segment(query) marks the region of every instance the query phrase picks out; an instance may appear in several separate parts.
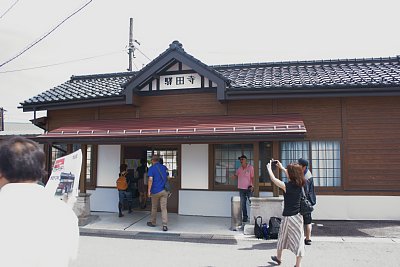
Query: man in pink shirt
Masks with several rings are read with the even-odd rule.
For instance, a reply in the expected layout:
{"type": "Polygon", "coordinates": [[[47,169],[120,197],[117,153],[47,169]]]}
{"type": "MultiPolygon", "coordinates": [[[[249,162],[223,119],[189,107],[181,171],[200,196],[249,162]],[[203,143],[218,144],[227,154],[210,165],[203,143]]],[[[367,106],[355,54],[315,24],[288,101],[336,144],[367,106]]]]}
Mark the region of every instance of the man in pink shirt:
{"type": "Polygon", "coordinates": [[[241,165],[237,170],[233,178],[238,178],[238,189],[239,189],[241,205],[243,218],[243,222],[247,222],[248,220],[247,207],[247,199],[248,199],[250,203],[250,198],[254,189],[253,186],[254,170],[253,166],[247,163],[247,158],[244,154],[238,158],[240,161],[241,165]]]}

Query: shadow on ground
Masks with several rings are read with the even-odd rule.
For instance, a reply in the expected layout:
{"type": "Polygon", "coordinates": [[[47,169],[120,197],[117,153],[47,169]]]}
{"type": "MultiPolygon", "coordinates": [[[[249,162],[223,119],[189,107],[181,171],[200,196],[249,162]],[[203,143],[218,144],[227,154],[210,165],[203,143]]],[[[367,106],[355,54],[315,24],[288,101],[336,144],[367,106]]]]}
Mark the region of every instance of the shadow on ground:
{"type": "Polygon", "coordinates": [[[313,229],[312,232],[314,236],[330,236],[335,237],[339,236],[362,237],[373,237],[396,238],[400,238],[400,221],[314,221],[313,229]]]}

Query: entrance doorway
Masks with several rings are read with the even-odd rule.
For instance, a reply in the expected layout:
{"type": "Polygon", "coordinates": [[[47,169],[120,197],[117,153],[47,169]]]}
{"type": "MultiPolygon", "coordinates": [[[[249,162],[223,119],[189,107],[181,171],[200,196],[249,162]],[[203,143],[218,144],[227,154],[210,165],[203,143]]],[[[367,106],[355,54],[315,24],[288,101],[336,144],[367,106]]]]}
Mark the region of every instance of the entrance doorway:
{"type": "MultiPolygon", "coordinates": [[[[126,145],[122,147],[121,155],[122,161],[128,165],[128,171],[134,184],[132,188],[134,199],[134,209],[140,209],[139,200],[138,184],[137,182],[139,174],[136,169],[140,164],[140,159],[146,159],[147,167],[151,167],[151,158],[154,154],[159,156],[165,166],[167,167],[169,175],[169,180],[171,184],[172,188],[171,196],[168,199],[168,212],[178,213],[179,191],[181,185],[179,173],[179,151],[178,147],[160,146],[148,147],[142,146],[126,145]]],[[[151,210],[151,202],[149,198],[145,210],[151,210]]]]}

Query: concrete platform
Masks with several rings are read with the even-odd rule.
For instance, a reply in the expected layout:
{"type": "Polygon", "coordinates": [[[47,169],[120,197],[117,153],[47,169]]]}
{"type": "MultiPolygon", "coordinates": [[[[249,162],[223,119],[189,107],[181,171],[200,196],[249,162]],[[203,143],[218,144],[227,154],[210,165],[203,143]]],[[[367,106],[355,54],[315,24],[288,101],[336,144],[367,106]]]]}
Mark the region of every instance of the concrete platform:
{"type": "MultiPolygon", "coordinates": [[[[160,212],[158,215],[156,227],[148,227],[146,224],[150,217],[150,211],[134,211],[129,215],[126,211],[124,217],[119,218],[117,213],[97,212],[92,212],[91,220],[87,225],[80,227],[81,234],[102,236],[107,235],[117,236],[127,238],[134,238],[139,237],[143,239],[151,238],[164,239],[184,239],[223,240],[253,240],[256,238],[252,235],[244,235],[243,229],[239,228],[238,231],[231,231],[231,218],[227,217],[218,217],[186,216],[173,213],[169,214],[168,232],[162,232],[160,212]]],[[[400,239],[400,221],[315,221],[313,227],[313,235],[312,239],[316,241],[345,242],[391,242],[398,243],[400,239]]]]}

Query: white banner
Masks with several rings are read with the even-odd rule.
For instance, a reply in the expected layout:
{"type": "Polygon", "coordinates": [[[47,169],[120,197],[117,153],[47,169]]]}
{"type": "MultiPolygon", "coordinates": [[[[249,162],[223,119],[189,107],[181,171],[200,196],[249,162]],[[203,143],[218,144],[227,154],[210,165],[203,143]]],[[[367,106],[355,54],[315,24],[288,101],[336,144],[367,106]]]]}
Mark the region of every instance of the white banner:
{"type": "Polygon", "coordinates": [[[51,175],[46,185],[46,190],[47,190],[56,197],[61,199],[65,202],[72,207],[74,204],[78,195],[79,183],[81,171],[82,161],[82,152],[79,148],[79,150],[72,153],[66,156],[56,159],[53,168],[51,175]]]}

